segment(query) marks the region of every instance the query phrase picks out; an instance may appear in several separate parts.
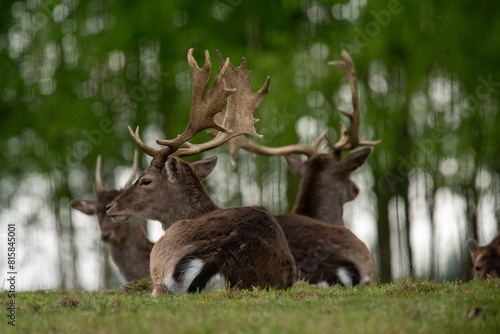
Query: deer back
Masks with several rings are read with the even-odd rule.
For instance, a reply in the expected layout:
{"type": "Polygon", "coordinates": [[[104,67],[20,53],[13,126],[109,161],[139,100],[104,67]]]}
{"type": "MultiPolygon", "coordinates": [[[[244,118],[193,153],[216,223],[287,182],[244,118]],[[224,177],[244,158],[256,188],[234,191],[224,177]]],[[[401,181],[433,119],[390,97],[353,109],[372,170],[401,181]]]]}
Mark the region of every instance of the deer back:
{"type": "Polygon", "coordinates": [[[369,284],[373,282],[375,270],[372,255],[366,245],[344,226],[334,226],[305,216],[294,214],[287,214],[276,217],[285,234],[291,252],[295,260],[298,279],[303,279],[312,284],[329,285],[340,283],[346,287],[369,284]]]}
{"type": "Polygon", "coordinates": [[[156,288],[166,285],[169,291],[176,293],[203,291],[209,289],[211,279],[215,276],[232,287],[247,288],[257,287],[264,288],[271,286],[284,289],[291,286],[295,280],[295,265],[282,230],[273,217],[263,207],[236,207],[238,208],[220,209],[204,215],[195,220],[185,220],[177,222],[170,227],[155,245],[151,254],[151,276],[156,288]],[[193,274],[193,267],[198,270],[193,274]]]}

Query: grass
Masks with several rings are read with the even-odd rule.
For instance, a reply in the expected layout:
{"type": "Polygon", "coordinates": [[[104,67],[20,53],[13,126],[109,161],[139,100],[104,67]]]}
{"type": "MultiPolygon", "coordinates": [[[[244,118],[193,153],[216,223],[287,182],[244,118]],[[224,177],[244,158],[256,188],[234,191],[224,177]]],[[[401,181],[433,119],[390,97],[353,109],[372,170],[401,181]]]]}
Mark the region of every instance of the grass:
{"type": "Polygon", "coordinates": [[[125,291],[69,291],[63,290],[24,292],[16,293],[16,327],[9,326],[5,313],[9,300],[6,292],[0,293],[2,312],[0,327],[1,333],[111,333],[320,333],[500,333],[500,281],[453,282],[443,283],[432,281],[403,281],[391,284],[376,284],[369,287],[346,290],[340,287],[322,288],[301,284],[287,291],[239,290],[226,290],[207,293],[176,296],[151,297],[148,293],[130,288],[125,291]]]}

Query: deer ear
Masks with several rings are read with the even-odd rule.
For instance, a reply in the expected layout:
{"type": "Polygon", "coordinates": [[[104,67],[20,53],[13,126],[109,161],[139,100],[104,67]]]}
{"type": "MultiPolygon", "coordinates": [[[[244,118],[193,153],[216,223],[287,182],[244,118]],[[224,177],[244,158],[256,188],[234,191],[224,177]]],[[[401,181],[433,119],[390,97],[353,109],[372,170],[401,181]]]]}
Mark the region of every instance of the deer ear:
{"type": "Polygon", "coordinates": [[[473,255],[474,253],[478,248],[479,247],[477,241],[474,239],[469,239],[468,242],[468,246],[470,254],[473,255]]]}
{"type": "Polygon", "coordinates": [[[173,156],[169,157],[166,162],[165,169],[167,173],[167,177],[170,182],[175,182],[179,180],[181,173],[180,174],[181,168],[180,164],[177,158],[173,156]]]}
{"type": "Polygon", "coordinates": [[[76,201],[71,204],[72,208],[77,210],[85,214],[90,215],[94,215],[96,212],[95,205],[94,207],[94,202],[90,201],[86,201],[85,200],[81,201],[76,201]]]}
{"type": "Polygon", "coordinates": [[[300,177],[302,176],[303,165],[303,161],[301,159],[294,155],[286,155],[285,158],[287,162],[288,166],[288,167],[292,173],[300,177]]]}
{"type": "Polygon", "coordinates": [[[351,172],[362,166],[370,155],[372,151],[372,149],[370,148],[366,148],[352,153],[347,156],[340,161],[345,165],[345,171],[350,173],[351,172]]]}
{"type": "Polygon", "coordinates": [[[211,173],[217,164],[218,158],[219,157],[215,156],[207,159],[202,160],[192,163],[191,164],[191,168],[192,167],[195,173],[200,179],[201,180],[205,180],[211,173]]]}

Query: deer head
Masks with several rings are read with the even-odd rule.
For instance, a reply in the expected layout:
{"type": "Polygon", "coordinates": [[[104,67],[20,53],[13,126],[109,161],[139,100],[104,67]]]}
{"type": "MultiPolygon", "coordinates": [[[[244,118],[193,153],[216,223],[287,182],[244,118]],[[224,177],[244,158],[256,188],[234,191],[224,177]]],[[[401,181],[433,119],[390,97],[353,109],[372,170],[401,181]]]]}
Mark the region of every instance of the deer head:
{"type": "Polygon", "coordinates": [[[360,118],[356,75],[354,65],[349,55],[345,51],[341,53],[345,61],[332,61],[327,64],[340,68],[346,74],[352,93],[352,103],[353,109],[352,113],[339,109],[341,113],[349,118],[350,123],[347,128],[341,123],[341,135],[337,143],[332,143],[328,137],[326,130],[318,137],[312,146],[298,144],[275,148],[258,145],[243,136],[235,138],[230,141],[229,155],[231,160],[240,148],[259,154],[271,156],[279,155],[286,158],[289,168],[292,172],[301,178],[298,195],[294,206],[293,213],[302,214],[336,225],[343,225],[342,215],[343,211],[343,205],[347,202],[355,199],[359,191],[357,187],[350,178],[350,173],[363,165],[371,153],[371,148],[365,148],[343,157],[341,152],[353,150],[361,146],[376,146],[381,141],[360,141],[358,135],[359,124],[360,118]],[[330,154],[319,153],[319,147],[324,140],[331,150],[330,154]],[[307,160],[303,161],[293,154],[305,155],[307,160]]]}
{"type": "Polygon", "coordinates": [[[473,277],[477,280],[491,278],[500,278],[500,233],[486,246],[479,246],[476,240],[472,239],[467,242],[473,263],[473,277]]]}
{"type": "Polygon", "coordinates": [[[192,102],[188,126],[184,132],[173,140],[156,140],[164,148],[156,149],[144,144],[140,138],[138,126],[135,132],[129,127],[130,134],[142,150],[153,158],[149,167],[143,172],[135,183],[107,206],[107,214],[117,221],[133,218],[145,218],[161,221],[164,229],[180,219],[192,219],[217,208],[208,195],[201,181],[208,176],[216,165],[216,157],[190,164],[180,159],[180,157],[197,154],[219,146],[237,136],[245,134],[255,137],[261,137],[255,132],[254,123],[259,120],[253,118],[253,112],[260,104],[268,92],[270,78],[268,77],[263,87],[256,93],[251,92],[251,74],[246,67],[246,61],[243,57],[240,67],[235,67],[217,53],[220,68],[220,72],[213,82],[209,90],[207,88],[211,75],[211,62],[209,52],[205,51],[205,65],[200,69],[193,56],[193,48],[188,51],[188,60],[193,78],[192,102]],[[197,133],[209,128],[217,130],[218,134],[210,141],[199,144],[188,143],[197,133]],[[215,116],[224,110],[226,106],[224,117],[221,124],[216,123],[215,116]]]}
{"type": "Polygon", "coordinates": [[[122,189],[118,190],[108,190],[104,187],[101,174],[102,157],[99,155],[97,159],[96,174],[96,200],[92,201],[88,200],[82,200],[73,202],[71,207],[87,215],[97,215],[98,222],[101,234],[100,237],[103,241],[116,244],[121,242],[127,235],[128,231],[125,226],[117,225],[112,222],[110,217],[106,215],[106,205],[120,194],[131,185],[137,171],[138,165],[138,153],[136,149],[134,153],[134,158],[132,172],[129,178],[122,189]]]}

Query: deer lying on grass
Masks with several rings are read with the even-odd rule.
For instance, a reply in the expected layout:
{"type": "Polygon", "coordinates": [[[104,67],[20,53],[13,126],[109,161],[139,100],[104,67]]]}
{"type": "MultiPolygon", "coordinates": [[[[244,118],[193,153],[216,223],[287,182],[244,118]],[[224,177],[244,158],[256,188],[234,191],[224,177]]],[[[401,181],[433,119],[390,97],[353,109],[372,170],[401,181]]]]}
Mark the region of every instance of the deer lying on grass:
{"type": "Polygon", "coordinates": [[[96,201],[90,201],[84,200],[72,202],[72,207],[88,215],[97,215],[102,240],[107,244],[112,259],[125,279],[129,281],[137,279],[148,278],[150,273],[149,264],[150,258],[150,254],[154,244],[148,240],[141,221],[135,220],[129,220],[125,221],[121,224],[116,224],[112,222],[110,217],[106,215],[106,205],[120,194],[131,185],[138,167],[137,150],[134,155],[133,171],[130,177],[121,190],[106,190],[102,182],[101,169],[101,156],[98,157],[96,171],[96,201]]]}
{"type": "Polygon", "coordinates": [[[476,240],[472,239],[468,241],[469,250],[472,257],[473,265],[473,275],[474,279],[500,278],[500,232],[488,245],[480,247],[476,240]]]}
{"type": "Polygon", "coordinates": [[[335,66],[343,70],[347,76],[352,92],[353,113],[338,109],[351,120],[348,129],[341,124],[341,137],[338,142],[332,143],[327,136],[327,130],[320,135],[312,146],[302,145],[292,145],[275,148],[258,145],[243,136],[238,137],[230,141],[230,159],[241,148],[254,153],[270,156],[285,156],[290,170],[301,178],[299,190],[292,213],[276,217],[286,236],[300,276],[310,283],[325,285],[339,282],[348,287],[354,284],[367,284],[372,282],[374,275],[374,265],[371,253],[364,243],[355,236],[350,230],[343,226],[343,205],[347,202],[355,199],[359,191],[350,178],[350,173],[362,165],[371,153],[371,148],[361,149],[342,158],[342,151],[351,150],[359,146],[374,146],[381,141],[358,141],[359,113],[356,74],[352,60],[347,53],[343,52],[344,61],[329,62],[330,66],[335,66]],[[325,139],[332,152],[324,155],[318,152],[320,144],[325,139]],[[306,162],[291,154],[302,154],[308,156],[306,162]]]}
{"type": "Polygon", "coordinates": [[[295,282],[295,264],[282,230],[272,216],[263,207],[243,207],[224,209],[218,207],[209,196],[201,181],[207,177],[216,165],[216,157],[190,164],[178,158],[199,153],[219,146],[238,135],[247,134],[258,137],[253,125],[257,120],[253,118],[253,113],[268,92],[269,76],[262,88],[256,93],[251,92],[251,74],[246,68],[245,58],[238,68],[231,65],[228,58],[224,63],[218,53],[221,70],[208,92],[206,89],[211,76],[211,66],[209,52],[205,51],[205,65],[199,69],[190,49],[188,53],[188,60],[193,77],[192,102],[189,124],[184,132],[173,140],[157,140],[158,144],[165,146],[161,149],[152,148],[143,143],[139,135],[139,127],[135,132],[129,127],[131,135],[144,152],[153,158],[150,165],[134,184],[107,206],[107,214],[117,221],[134,218],[159,220],[166,231],[153,247],[150,264],[154,288],[153,295],[161,294],[164,286],[175,294],[223,288],[227,285],[240,288],[265,287],[288,288],[295,282]],[[196,134],[207,128],[217,129],[220,133],[209,142],[198,144],[188,143],[196,134]],[[227,106],[223,125],[216,124],[213,117],[227,106]]]}

